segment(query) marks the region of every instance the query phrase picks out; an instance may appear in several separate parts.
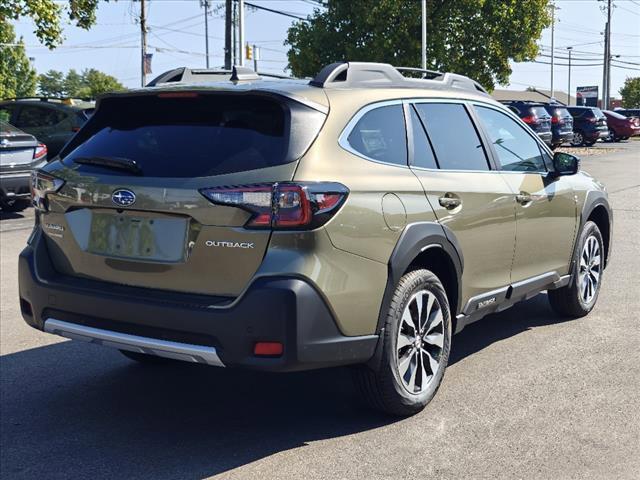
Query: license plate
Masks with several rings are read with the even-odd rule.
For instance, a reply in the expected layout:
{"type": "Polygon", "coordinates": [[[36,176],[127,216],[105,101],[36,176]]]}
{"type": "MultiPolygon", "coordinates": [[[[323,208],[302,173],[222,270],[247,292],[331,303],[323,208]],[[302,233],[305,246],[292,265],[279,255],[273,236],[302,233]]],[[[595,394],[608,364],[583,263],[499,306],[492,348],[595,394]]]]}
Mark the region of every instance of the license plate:
{"type": "Polygon", "coordinates": [[[175,263],[184,261],[185,257],[188,226],[187,220],[182,218],[159,218],[107,213],[93,212],[89,239],[87,251],[94,254],[138,260],[175,263]]]}
{"type": "Polygon", "coordinates": [[[27,149],[3,150],[0,154],[0,165],[5,166],[21,165],[25,165],[30,164],[33,160],[34,148],[29,148],[27,149]]]}

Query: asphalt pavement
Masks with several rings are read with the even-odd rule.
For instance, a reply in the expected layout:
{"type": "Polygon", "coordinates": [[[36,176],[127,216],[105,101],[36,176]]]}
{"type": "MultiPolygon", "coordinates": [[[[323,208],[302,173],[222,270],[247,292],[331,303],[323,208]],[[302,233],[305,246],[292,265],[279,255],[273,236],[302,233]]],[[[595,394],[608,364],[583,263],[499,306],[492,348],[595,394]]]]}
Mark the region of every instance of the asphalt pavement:
{"type": "Polygon", "coordinates": [[[427,479],[497,478],[512,479],[640,479],[640,141],[594,147],[609,150],[583,159],[583,168],[607,184],[614,211],[613,255],[596,309],[583,319],[567,321],[554,315],[544,294],[472,325],[454,338],[450,364],[436,398],[421,414],[403,420],[390,418],[363,408],[351,383],[348,368],[296,374],[263,374],[184,364],[149,368],[132,363],[116,351],[48,335],[28,327],[19,316],[16,259],[30,232],[33,212],[0,216],[0,476],[4,479],[202,479],[212,477],[246,479],[270,478],[283,479],[427,479]]]}

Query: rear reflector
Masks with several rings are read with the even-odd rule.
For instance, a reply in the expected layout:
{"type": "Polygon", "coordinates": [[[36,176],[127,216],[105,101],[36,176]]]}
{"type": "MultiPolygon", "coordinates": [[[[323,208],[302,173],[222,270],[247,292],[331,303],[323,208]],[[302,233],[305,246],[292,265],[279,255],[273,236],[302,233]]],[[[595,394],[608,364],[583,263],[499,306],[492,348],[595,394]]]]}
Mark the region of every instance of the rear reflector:
{"type": "Polygon", "coordinates": [[[250,228],[309,229],[316,228],[326,223],[339,209],[344,202],[348,194],[348,189],[339,183],[321,182],[317,183],[305,182],[285,182],[281,183],[265,184],[231,187],[217,187],[201,189],[200,193],[213,203],[241,208],[253,214],[244,227],[250,228]]]}
{"type": "Polygon", "coordinates": [[[281,356],[283,352],[283,347],[282,343],[278,342],[257,342],[254,347],[254,356],[269,356],[271,357],[276,356],[281,356]]]}

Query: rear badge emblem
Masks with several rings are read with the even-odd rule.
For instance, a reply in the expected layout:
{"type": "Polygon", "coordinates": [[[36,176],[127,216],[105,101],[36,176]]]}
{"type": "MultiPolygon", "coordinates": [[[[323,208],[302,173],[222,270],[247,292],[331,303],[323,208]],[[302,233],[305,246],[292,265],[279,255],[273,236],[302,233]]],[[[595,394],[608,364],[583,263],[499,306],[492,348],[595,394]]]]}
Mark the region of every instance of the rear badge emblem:
{"type": "Polygon", "coordinates": [[[129,206],[134,204],[136,200],[136,195],[132,191],[125,189],[117,189],[112,194],[112,200],[114,204],[121,206],[129,206]]]}

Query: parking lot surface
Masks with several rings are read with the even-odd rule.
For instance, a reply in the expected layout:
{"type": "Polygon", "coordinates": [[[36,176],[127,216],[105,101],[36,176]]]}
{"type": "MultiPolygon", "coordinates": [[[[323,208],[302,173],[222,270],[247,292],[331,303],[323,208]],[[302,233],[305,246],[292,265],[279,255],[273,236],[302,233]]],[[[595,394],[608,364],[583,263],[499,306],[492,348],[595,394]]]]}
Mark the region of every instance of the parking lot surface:
{"type": "Polygon", "coordinates": [[[125,478],[129,479],[278,478],[330,479],[435,478],[637,479],[640,469],[640,161],[640,141],[595,146],[599,154],[583,156],[582,168],[607,184],[614,213],[613,255],[595,311],[583,319],[566,321],[550,310],[544,294],[472,325],[454,338],[450,364],[439,392],[425,411],[407,420],[386,417],[363,408],[350,382],[348,369],[273,375],[180,364],[154,368],[133,364],[116,351],[92,345],[72,342],[36,331],[25,324],[19,314],[17,284],[17,257],[31,230],[33,211],[3,215],[0,221],[1,275],[0,326],[0,477],[9,479],[125,478]]]}

